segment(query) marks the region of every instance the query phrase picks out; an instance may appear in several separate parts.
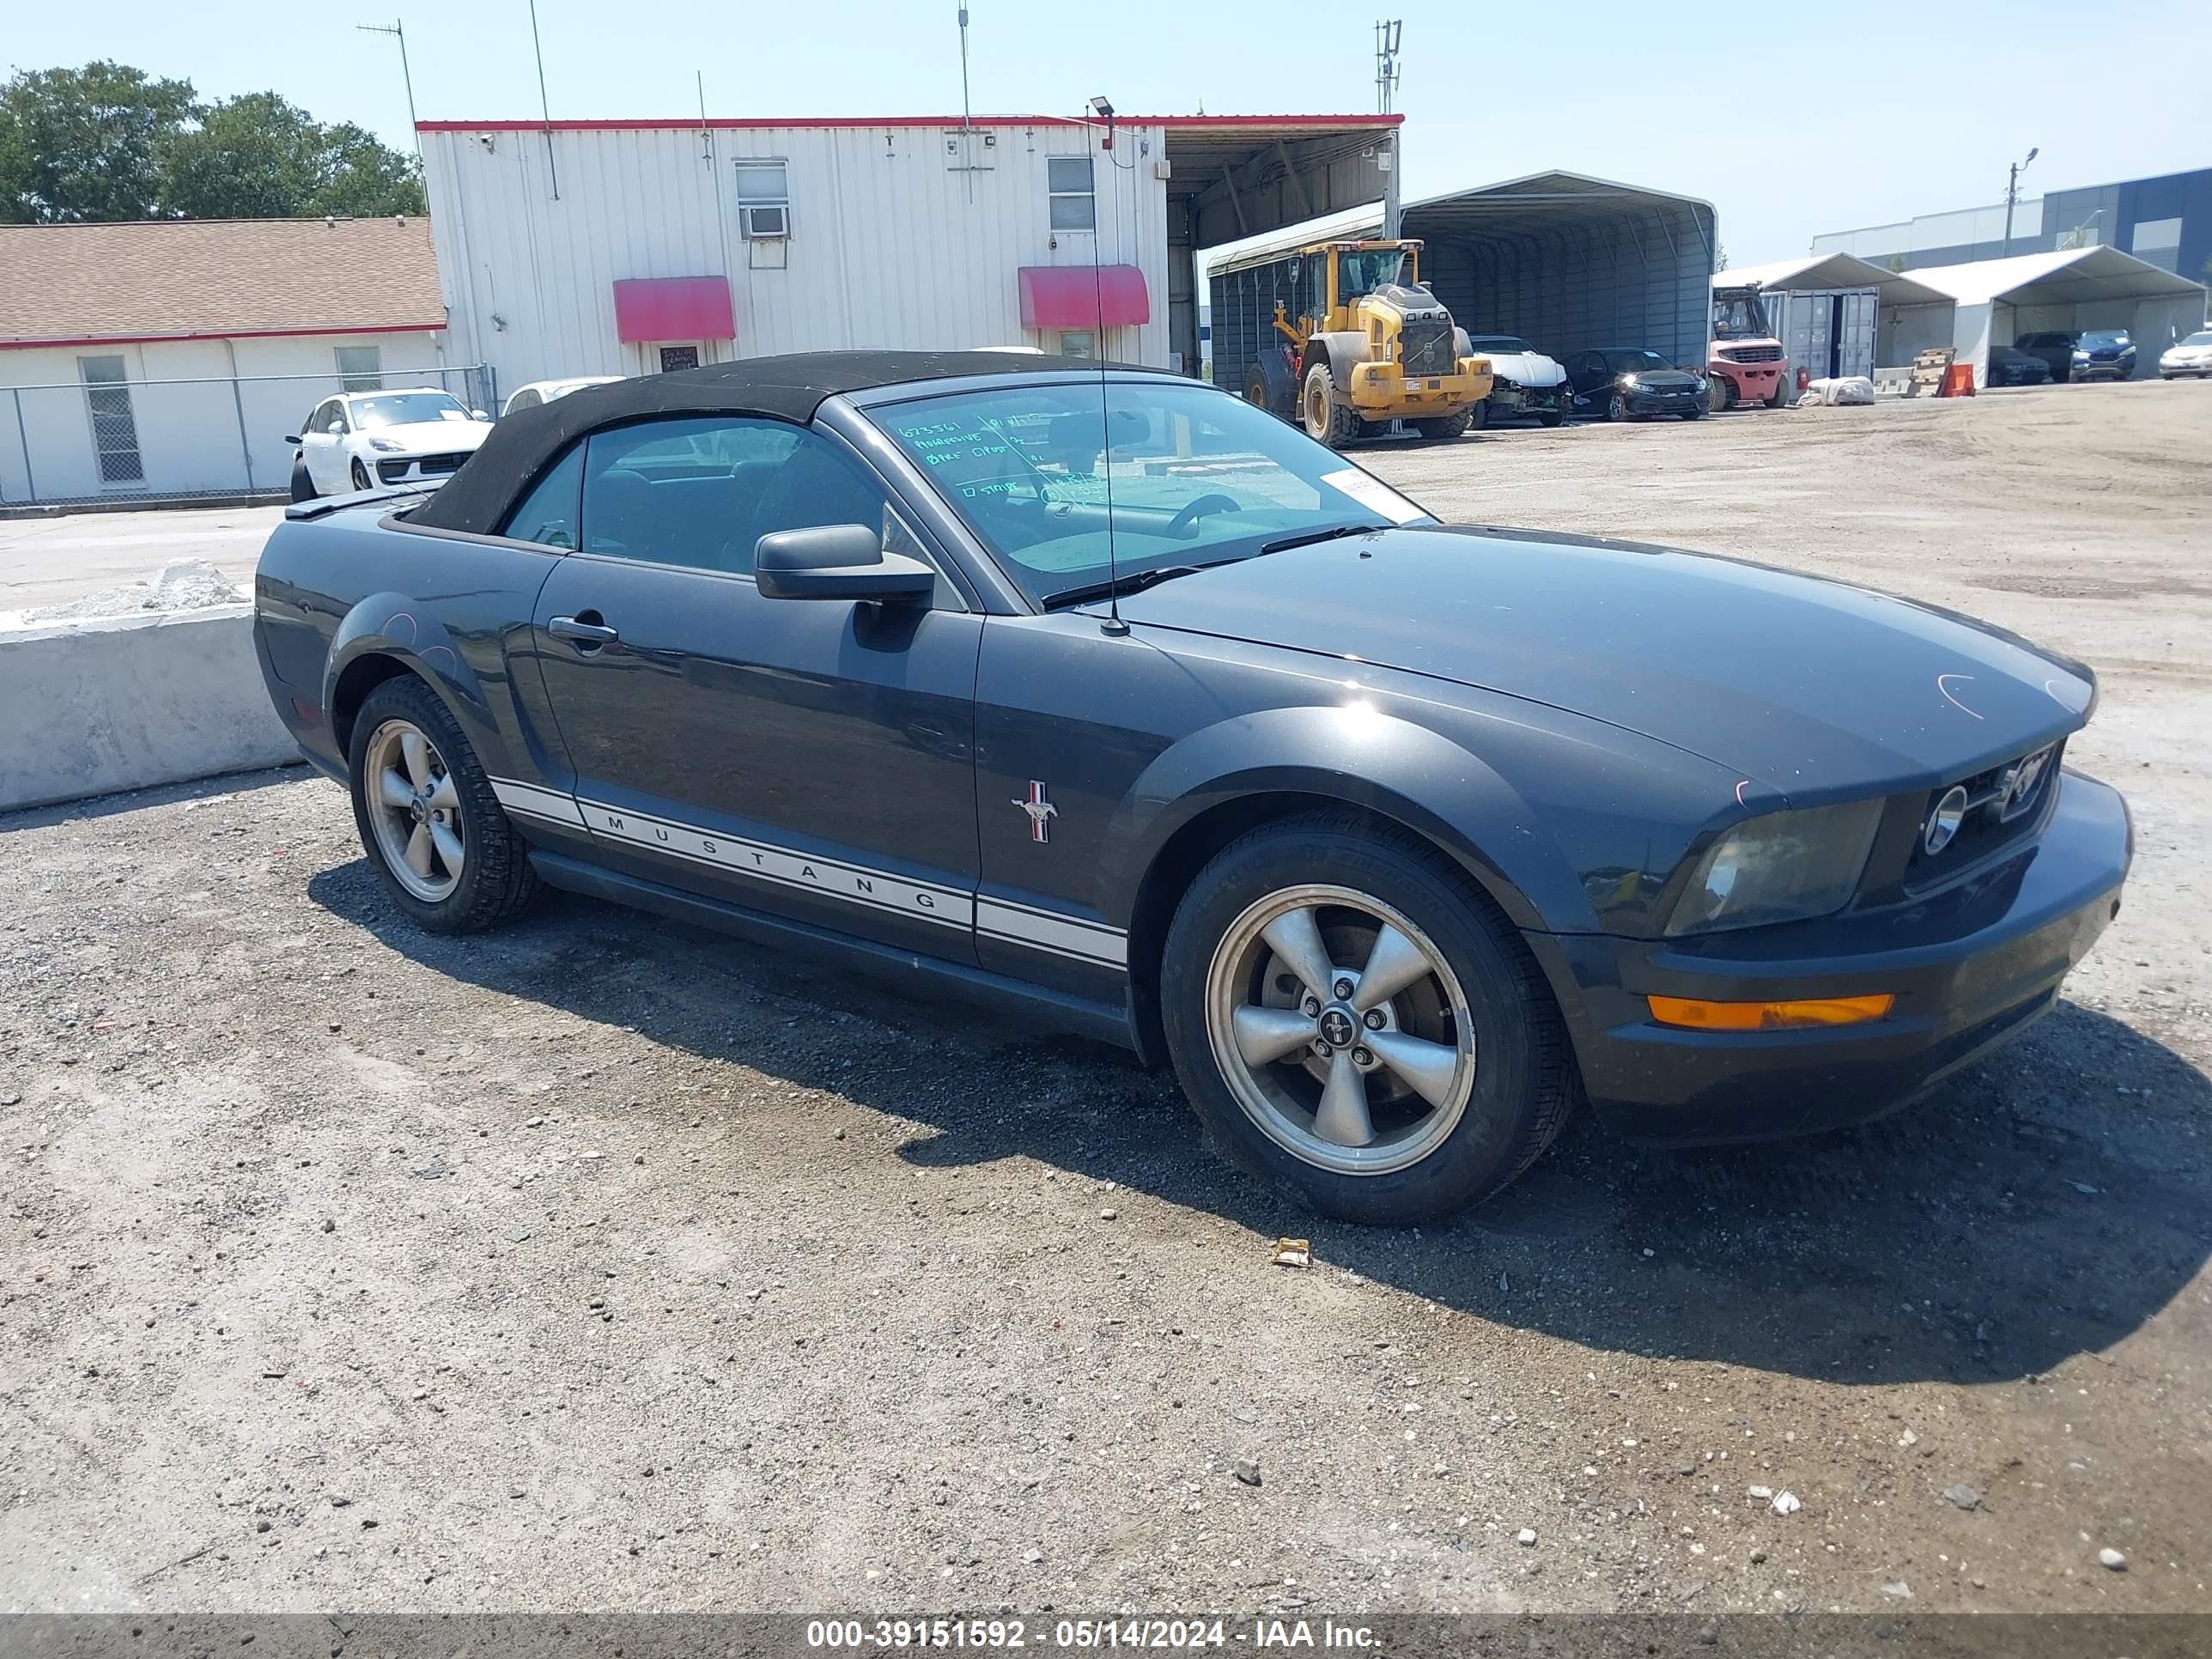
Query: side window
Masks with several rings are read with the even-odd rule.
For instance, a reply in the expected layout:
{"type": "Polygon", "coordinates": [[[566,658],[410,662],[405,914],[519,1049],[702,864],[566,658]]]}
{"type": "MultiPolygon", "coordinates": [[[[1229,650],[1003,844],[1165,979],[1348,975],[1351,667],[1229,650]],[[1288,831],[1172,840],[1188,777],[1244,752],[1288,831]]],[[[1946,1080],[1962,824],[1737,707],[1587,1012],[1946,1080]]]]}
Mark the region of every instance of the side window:
{"type": "Polygon", "coordinates": [[[328,406],[325,430],[334,434],[343,434],[349,429],[346,407],[343,400],[332,400],[328,406]]]}
{"type": "Polygon", "coordinates": [[[581,545],[585,552],[749,575],[757,540],[771,532],[846,523],[861,523],[880,530],[887,524],[888,503],[880,489],[860,465],[830,441],[803,428],[768,419],[718,416],[652,422],[596,434],[589,441],[583,469],[581,545]]]}
{"type": "Polygon", "coordinates": [[[580,485],[584,470],[586,446],[581,441],[573,446],[508,514],[500,532],[506,537],[571,550],[578,546],[580,485]]]}
{"type": "Polygon", "coordinates": [[[523,409],[538,405],[540,400],[539,394],[533,390],[526,389],[517,392],[508,404],[507,412],[512,413],[523,409]]]}

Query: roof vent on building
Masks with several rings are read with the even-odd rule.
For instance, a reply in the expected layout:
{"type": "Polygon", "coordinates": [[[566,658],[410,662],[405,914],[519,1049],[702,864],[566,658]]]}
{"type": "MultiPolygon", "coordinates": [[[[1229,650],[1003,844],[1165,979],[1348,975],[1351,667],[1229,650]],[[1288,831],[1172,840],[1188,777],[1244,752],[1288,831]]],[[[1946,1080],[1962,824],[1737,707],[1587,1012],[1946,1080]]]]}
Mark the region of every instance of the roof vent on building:
{"type": "Polygon", "coordinates": [[[325,215],[325,221],[326,228],[335,228],[337,220],[335,216],[325,215]]]}
{"type": "Polygon", "coordinates": [[[402,214],[395,216],[395,224],[397,228],[404,228],[407,223],[407,216],[402,214]]]}

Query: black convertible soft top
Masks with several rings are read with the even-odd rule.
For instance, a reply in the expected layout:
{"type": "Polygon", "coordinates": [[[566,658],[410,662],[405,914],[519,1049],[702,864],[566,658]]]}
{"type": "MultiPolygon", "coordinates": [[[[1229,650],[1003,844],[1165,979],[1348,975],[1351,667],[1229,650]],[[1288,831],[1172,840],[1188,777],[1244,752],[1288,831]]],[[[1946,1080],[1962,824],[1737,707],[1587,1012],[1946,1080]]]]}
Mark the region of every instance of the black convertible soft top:
{"type": "Polygon", "coordinates": [[[409,524],[483,534],[495,533],[511,505],[545,466],[575,438],[589,431],[638,419],[684,415],[750,415],[805,424],[826,398],[854,391],[935,379],[1098,368],[1093,362],[1034,354],[984,351],[849,350],[761,357],[582,387],[560,398],[504,416],[476,453],[428,501],[408,515],[409,524]]]}

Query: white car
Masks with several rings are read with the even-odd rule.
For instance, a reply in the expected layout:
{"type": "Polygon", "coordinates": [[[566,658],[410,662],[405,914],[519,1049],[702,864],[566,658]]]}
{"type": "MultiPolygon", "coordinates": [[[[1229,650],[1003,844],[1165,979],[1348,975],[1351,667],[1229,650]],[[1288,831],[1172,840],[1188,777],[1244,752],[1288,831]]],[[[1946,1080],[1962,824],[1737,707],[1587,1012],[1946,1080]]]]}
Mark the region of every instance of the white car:
{"type": "Polygon", "coordinates": [[[1489,359],[1493,376],[1493,391],[1475,408],[1480,425],[1508,415],[1529,415],[1548,428],[1560,425],[1571,408],[1572,395],[1563,363],[1540,352],[1520,337],[1503,335],[1473,335],[1468,342],[1470,353],[1489,359]]]}
{"type": "Polygon", "coordinates": [[[468,409],[447,392],[432,386],[339,394],[317,405],[300,434],[284,440],[296,447],[291,481],[291,499],[295,501],[392,484],[444,479],[480,447],[490,428],[489,414],[468,409]]]}
{"type": "Polygon", "coordinates": [[[592,375],[541,380],[527,384],[517,389],[507,398],[501,410],[502,417],[520,410],[554,401],[583,387],[617,381],[623,377],[616,375],[592,375]]]}
{"type": "Polygon", "coordinates": [[[2161,378],[2170,379],[2185,375],[2212,376],[2212,328],[2191,333],[2165,351],[2160,358],[2159,373],[2161,378]]]}

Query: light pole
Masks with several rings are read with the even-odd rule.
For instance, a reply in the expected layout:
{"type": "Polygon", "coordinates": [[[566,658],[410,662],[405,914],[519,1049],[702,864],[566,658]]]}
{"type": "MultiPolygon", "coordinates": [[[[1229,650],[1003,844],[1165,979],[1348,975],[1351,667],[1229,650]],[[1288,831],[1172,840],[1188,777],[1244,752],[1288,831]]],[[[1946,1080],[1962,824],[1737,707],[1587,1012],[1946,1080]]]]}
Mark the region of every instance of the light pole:
{"type": "Polygon", "coordinates": [[[2009,167],[2007,195],[2003,253],[2004,257],[2010,257],[2014,213],[2017,198],[2017,184],[2019,177],[2039,154],[2038,147],[2031,147],[2025,159],[2009,167]]]}
{"type": "Polygon", "coordinates": [[[422,160],[421,144],[411,87],[411,76],[402,22],[396,20],[392,25],[357,25],[358,31],[388,34],[398,40],[403,66],[403,79],[406,92],[410,131],[417,155],[419,168],[422,160]]]}

